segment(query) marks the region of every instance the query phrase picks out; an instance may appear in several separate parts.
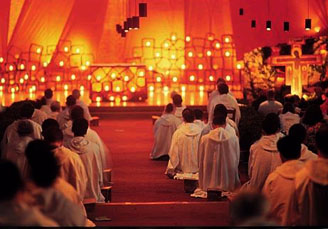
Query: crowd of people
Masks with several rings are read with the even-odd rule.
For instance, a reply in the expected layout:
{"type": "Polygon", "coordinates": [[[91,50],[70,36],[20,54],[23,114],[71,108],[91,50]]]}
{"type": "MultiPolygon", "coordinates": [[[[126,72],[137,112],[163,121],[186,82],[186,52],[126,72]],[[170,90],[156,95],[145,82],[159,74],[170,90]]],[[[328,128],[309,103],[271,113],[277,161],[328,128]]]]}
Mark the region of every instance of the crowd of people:
{"type": "Polygon", "coordinates": [[[0,181],[2,185],[0,193],[0,225],[29,226],[95,226],[94,222],[88,219],[84,205],[85,202],[105,202],[101,190],[106,180],[102,172],[111,168],[111,161],[109,151],[97,133],[89,125],[91,118],[88,108],[84,102],[80,100],[80,92],[76,89],[66,99],[66,109],[62,110],[59,102],[53,100],[53,93],[52,89],[47,89],[41,99],[36,101],[27,100],[14,103],[1,113],[3,135],[1,141],[0,181]]]}
{"type": "MultiPolygon", "coordinates": [[[[262,203],[267,209],[260,214],[251,215],[243,221],[235,218],[235,223],[242,225],[248,224],[261,225],[327,225],[328,221],[323,209],[327,209],[328,202],[328,141],[327,110],[328,92],[323,97],[322,102],[310,104],[306,107],[299,107],[299,97],[292,95],[286,95],[283,102],[275,101],[275,90],[268,90],[266,98],[258,104],[257,109],[259,115],[263,116],[262,129],[262,137],[252,144],[249,151],[248,170],[248,180],[241,185],[239,170],[240,153],[238,124],[241,118],[241,113],[237,102],[225,81],[220,78],[217,82],[217,89],[209,95],[209,100],[207,108],[208,118],[206,124],[203,120],[203,111],[190,109],[183,106],[181,96],[177,94],[172,95],[172,102],[166,106],[162,116],[154,124],[154,144],[150,155],[151,159],[160,159],[168,156],[168,164],[165,173],[169,178],[180,179],[198,179],[198,186],[190,196],[206,198],[208,190],[216,190],[242,196],[235,199],[238,203],[234,205],[251,208],[251,204],[258,204],[259,199],[268,203],[262,203]],[[234,119],[229,118],[229,113],[235,113],[234,119]],[[259,197],[254,197],[255,192],[259,197]],[[260,216],[261,220],[255,218],[260,216]],[[247,201],[250,205],[246,206],[247,201]]],[[[239,215],[243,212],[236,209],[239,215]]]]}

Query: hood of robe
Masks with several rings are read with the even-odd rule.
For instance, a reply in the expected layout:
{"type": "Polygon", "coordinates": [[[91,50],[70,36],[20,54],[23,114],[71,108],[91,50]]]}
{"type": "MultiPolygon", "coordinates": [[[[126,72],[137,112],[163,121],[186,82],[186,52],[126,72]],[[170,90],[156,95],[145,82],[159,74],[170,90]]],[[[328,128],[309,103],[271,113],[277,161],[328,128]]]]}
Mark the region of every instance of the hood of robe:
{"type": "Polygon", "coordinates": [[[57,158],[60,165],[63,165],[66,160],[67,160],[69,152],[69,149],[65,148],[67,147],[61,146],[59,147],[55,149],[54,148],[54,153],[56,157],[57,158]]]}
{"type": "Polygon", "coordinates": [[[299,160],[304,161],[306,161],[310,159],[316,159],[317,157],[317,155],[313,153],[312,154],[312,150],[311,152],[306,145],[302,144],[301,147],[301,155],[299,159],[299,160]]]}
{"type": "Polygon", "coordinates": [[[304,163],[302,161],[296,160],[292,160],[284,162],[282,165],[281,165],[277,167],[275,171],[280,175],[285,178],[288,179],[294,179],[298,171],[299,171],[304,167],[304,163]]]}
{"type": "Polygon", "coordinates": [[[86,139],[84,138],[86,137],[74,137],[71,141],[70,146],[72,150],[76,151],[76,153],[81,154],[87,153],[88,147],[88,145],[91,143],[86,139]]]}
{"type": "Polygon", "coordinates": [[[265,135],[261,137],[260,142],[261,142],[260,147],[262,147],[262,149],[268,152],[277,152],[277,142],[283,135],[279,133],[272,135],[265,135]]]}
{"type": "Polygon", "coordinates": [[[184,123],[180,125],[178,129],[182,133],[187,136],[192,136],[190,137],[200,135],[202,130],[201,129],[197,124],[191,123],[184,123]]]}
{"type": "Polygon", "coordinates": [[[210,139],[218,143],[223,142],[228,140],[231,136],[228,131],[227,132],[224,128],[220,127],[218,128],[217,128],[209,132],[209,134],[208,134],[210,139]]]}
{"type": "Polygon", "coordinates": [[[23,155],[25,155],[25,150],[27,146],[30,141],[35,140],[29,136],[24,136],[26,137],[21,138],[19,142],[16,143],[13,147],[13,151],[18,154],[23,155]]]}
{"type": "Polygon", "coordinates": [[[161,125],[164,126],[171,126],[173,121],[175,121],[173,120],[178,118],[174,115],[172,114],[163,114],[161,117],[162,120],[161,125]]]}
{"type": "Polygon", "coordinates": [[[328,185],[328,159],[320,158],[316,159],[318,160],[312,160],[308,161],[305,165],[305,168],[310,179],[311,180],[315,183],[317,183],[324,186],[328,185]]]}

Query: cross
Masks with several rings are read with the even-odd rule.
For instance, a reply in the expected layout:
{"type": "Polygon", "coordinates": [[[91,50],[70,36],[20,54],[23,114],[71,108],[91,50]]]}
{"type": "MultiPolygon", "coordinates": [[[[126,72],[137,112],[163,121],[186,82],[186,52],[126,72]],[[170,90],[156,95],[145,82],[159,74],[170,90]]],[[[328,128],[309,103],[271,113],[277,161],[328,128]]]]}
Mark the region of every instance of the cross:
{"type": "Polygon", "coordinates": [[[301,97],[302,95],[302,85],[306,85],[308,80],[307,70],[309,64],[321,64],[321,55],[302,55],[302,44],[304,44],[304,41],[295,40],[295,41],[290,42],[291,46],[292,44],[291,55],[278,56],[274,56],[270,58],[269,63],[273,66],[285,66],[286,68],[285,84],[291,86],[291,94],[295,94],[301,97]]]}

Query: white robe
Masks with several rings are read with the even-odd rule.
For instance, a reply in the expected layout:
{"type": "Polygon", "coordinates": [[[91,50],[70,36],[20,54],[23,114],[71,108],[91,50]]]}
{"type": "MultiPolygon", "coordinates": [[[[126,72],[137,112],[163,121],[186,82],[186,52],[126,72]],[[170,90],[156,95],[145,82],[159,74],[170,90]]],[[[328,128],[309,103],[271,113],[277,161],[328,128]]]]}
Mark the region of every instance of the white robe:
{"type": "MultiPolygon", "coordinates": [[[[237,133],[237,132],[235,128],[236,126],[235,127],[235,122],[229,118],[227,116],[226,122],[227,126],[226,124],[225,130],[226,130],[232,134],[236,134],[234,135],[238,136],[237,133]]],[[[211,123],[208,123],[202,130],[201,136],[203,136],[207,134],[212,130],[213,130],[212,125],[211,123]]]]}
{"type": "Polygon", "coordinates": [[[151,159],[155,159],[160,157],[164,155],[168,155],[169,150],[171,145],[172,136],[173,134],[181,123],[182,123],[180,119],[178,118],[173,114],[163,114],[160,118],[155,121],[153,129],[154,137],[154,143],[150,156],[151,159]]]}
{"type": "Polygon", "coordinates": [[[186,106],[182,105],[181,107],[174,107],[176,108],[175,112],[175,116],[181,120],[182,122],[183,120],[183,118],[182,113],[185,108],[186,110],[186,106]]]}
{"type": "Polygon", "coordinates": [[[49,118],[57,120],[57,118],[59,114],[59,112],[52,112],[48,115],[48,119],[49,118]]]}
{"type": "Polygon", "coordinates": [[[306,145],[302,144],[301,147],[301,155],[299,159],[301,161],[305,162],[309,160],[317,159],[318,157],[318,155],[313,153],[314,152],[310,151],[306,145]]]}
{"type": "Polygon", "coordinates": [[[49,114],[50,115],[52,111],[50,107],[50,105],[42,105],[40,109],[42,111],[48,115],[49,118],[49,114]]]}
{"type": "MultiPolygon", "coordinates": [[[[216,90],[212,91],[209,95],[208,100],[207,110],[209,113],[210,109],[210,105],[212,101],[212,99],[216,97],[217,95],[221,95],[220,94],[218,90],[216,90]]],[[[234,98],[235,98],[232,92],[230,90],[228,94],[234,98]]]]}
{"type": "Polygon", "coordinates": [[[240,154],[239,141],[237,136],[220,127],[213,130],[208,134],[202,137],[201,142],[199,148],[199,188],[206,192],[208,188],[212,188],[227,191],[233,191],[240,186],[240,182],[239,178],[238,169],[240,154]]]}
{"type": "Polygon", "coordinates": [[[189,173],[195,173],[199,171],[198,162],[198,149],[199,141],[201,133],[201,129],[197,125],[193,123],[183,123],[174,133],[172,137],[171,148],[170,146],[169,154],[170,160],[169,160],[166,173],[168,172],[189,173]]]}
{"type": "Polygon", "coordinates": [[[288,210],[285,218],[283,224],[286,225],[315,226],[321,226],[328,225],[328,219],[327,215],[328,205],[328,199],[327,195],[328,191],[328,159],[319,157],[317,160],[310,160],[306,162],[304,168],[298,172],[295,178],[294,189],[292,193],[291,192],[291,197],[288,203],[288,210]]]}
{"type": "Polygon", "coordinates": [[[277,142],[283,135],[280,133],[270,135],[264,135],[256,142],[251,146],[248,164],[248,173],[250,180],[244,184],[241,189],[254,189],[258,191],[261,191],[266,180],[269,174],[274,171],[276,167],[282,164],[281,160],[280,155],[277,148],[277,142]]]}
{"type": "Polygon", "coordinates": [[[84,112],[84,118],[89,121],[93,118],[91,117],[88,106],[81,100],[79,99],[77,100],[76,101],[76,105],[81,106],[83,108],[84,112]]]}
{"type": "Polygon", "coordinates": [[[17,132],[18,125],[20,121],[24,120],[25,121],[29,121],[32,125],[33,130],[31,134],[27,135],[34,140],[43,138],[41,136],[41,126],[37,123],[29,119],[22,119],[20,120],[14,121],[12,124],[7,127],[2,140],[1,145],[2,158],[8,158],[8,153],[12,154],[14,152],[18,142],[20,142],[20,137],[17,132]]]}
{"type": "Polygon", "coordinates": [[[281,226],[287,210],[287,204],[293,189],[296,173],[300,171],[303,167],[304,163],[298,160],[291,160],[285,162],[281,165],[276,168],[268,177],[263,187],[262,191],[265,195],[270,203],[271,207],[270,208],[270,214],[281,226]]]}
{"type": "Polygon", "coordinates": [[[31,118],[31,120],[39,124],[40,125],[42,125],[43,121],[47,119],[48,117],[48,115],[44,112],[38,109],[34,109],[34,112],[31,118]]]}
{"type": "Polygon", "coordinates": [[[200,127],[202,129],[207,125],[203,122],[205,121],[199,120],[194,120],[194,123],[200,127]]]}
{"type": "Polygon", "coordinates": [[[55,149],[54,153],[58,160],[61,167],[60,174],[61,178],[62,178],[74,187],[77,192],[82,200],[83,200],[85,194],[87,182],[88,182],[88,179],[84,165],[79,155],[67,148],[63,146],[62,146],[55,149]]]}
{"type": "Polygon", "coordinates": [[[280,102],[276,101],[270,101],[266,100],[259,105],[258,112],[265,116],[270,113],[274,113],[278,114],[278,113],[283,107],[283,106],[280,102]]]}
{"type": "Polygon", "coordinates": [[[294,125],[294,124],[298,124],[300,122],[300,118],[298,114],[296,114],[289,112],[284,113],[286,114],[281,114],[279,115],[281,127],[281,131],[282,131],[287,134],[289,133],[289,131],[290,127],[294,125]]]}
{"type": "Polygon", "coordinates": [[[94,143],[88,140],[83,137],[74,137],[71,141],[69,147],[72,151],[76,152],[80,157],[84,165],[88,178],[86,190],[84,198],[93,198],[97,200],[97,202],[104,202],[104,198],[101,192],[101,188],[103,185],[103,171],[100,156],[99,147],[94,143]]]}
{"type": "Polygon", "coordinates": [[[70,111],[68,107],[65,108],[65,109],[58,114],[57,119],[57,120],[59,124],[60,129],[62,130],[66,128],[67,128],[67,122],[70,121],[70,111]]]}
{"type": "Polygon", "coordinates": [[[218,104],[222,104],[228,109],[234,109],[235,111],[235,120],[234,120],[238,127],[238,124],[241,117],[241,114],[239,106],[235,98],[228,94],[218,94],[212,99],[209,108],[209,117],[208,119],[210,124],[213,121],[214,111],[216,105],[218,104]]]}
{"type": "Polygon", "coordinates": [[[32,227],[30,226],[39,227],[55,227],[59,226],[57,223],[44,215],[36,208],[27,206],[25,203],[16,201],[8,201],[0,203],[0,226],[22,226],[26,227],[27,226],[32,227]]]}

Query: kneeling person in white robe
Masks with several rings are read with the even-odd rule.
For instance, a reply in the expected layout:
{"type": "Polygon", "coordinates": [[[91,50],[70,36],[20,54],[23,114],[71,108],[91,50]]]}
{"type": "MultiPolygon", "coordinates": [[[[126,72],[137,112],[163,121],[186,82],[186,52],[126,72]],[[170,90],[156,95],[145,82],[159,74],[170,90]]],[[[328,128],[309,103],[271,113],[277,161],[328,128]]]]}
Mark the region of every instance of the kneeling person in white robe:
{"type": "Polygon", "coordinates": [[[194,119],[194,115],[192,109],[187,108],[182,112],[184,123],[177,129],[173,135],[170,149],[169,154],[170,159],[168,163],[167,169],[165,173],[172,179],[176,173],[197,173],[199,168],[198,165],[198,151],[199,141],[201,130],[197,125],[193,123],[194,119]]]}
{"type": "Polygon", "coordinates": [[[279,151],[281,159],[283,164],[277,167],[268,177],[263,188],[262,192],[265,194],[271,205],[270,212],[270,216],[275,220],[281,225],[282,225],[287,209],[286,210],[287,204],[294,186],[294,182],[296,174],[303,168],[304,164],[299,158],[301,154],[301,145],[299,141],[290,136],[285,136],[277,141],[277,147],[279,151]]]}
{"type": "Polygon", "coordinates": [[[233,191],[240,186],[240,182],[239,178],[238,169],[240,155],[240,151],[238,137],[234,134],[229,133],[225,128],[226,124],[226,116],[216,116],[213,120],[213,130],[208,134],[202,137],[199,149],[199,189],[205,192],[209,189],[215,189],[227,191],[233,191]]]}
{"type": "Polygon", "coordinates": [[[156,159],[168,154],[171,144],[172,136],[173,134],[181,123],[182,123],[180,119],[175,116],[174,113],[175,112],[174,107],[172,103],[170,103],[165,107],[164,114],[158,119],[157,119],[155,123],[153,128],[154,136],[154,143],[152,151],[150,155],[151,160],[152,159],[156,159]]]}

